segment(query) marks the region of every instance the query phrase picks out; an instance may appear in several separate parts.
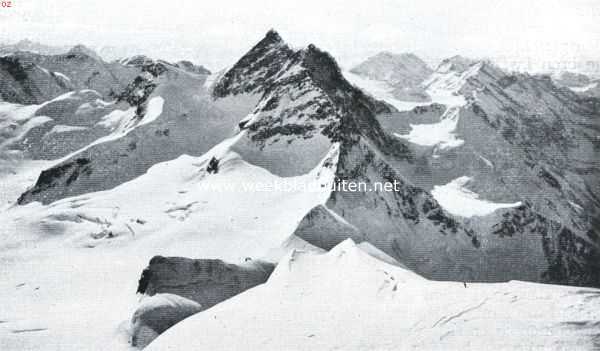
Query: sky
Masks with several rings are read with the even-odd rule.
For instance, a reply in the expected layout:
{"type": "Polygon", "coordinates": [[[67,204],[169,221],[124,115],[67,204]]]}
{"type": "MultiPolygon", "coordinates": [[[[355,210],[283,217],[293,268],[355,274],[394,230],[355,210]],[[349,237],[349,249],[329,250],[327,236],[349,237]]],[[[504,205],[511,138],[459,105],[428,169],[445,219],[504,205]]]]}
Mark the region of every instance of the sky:
{"type": "Polygon", "coordinates": [[[343,67],[347,68],[381,51],[415,53],[434,65],[444,58],[458,54],[475,58],[490,58],[503,65],[531,71],[563,69],[578,70],[596,69],[600,73],[600,0],[477,0],[473,1],[459,0],[373,0],[363,1],[345,0],[260,1],[212,0],[178,1],[174,0],[111,0],[95,1],[73,0],[12,0],[12,8],[0,8],[0,42],[14,42],[25,38],[51,45],[73,45],[79,43],[96,48],[105,47],[103,52],[119,56],[140,53],[168,60],[189,59],[215,70],[231,65],[272,27],[291,45],[299,48],[312,43],[334,55],[343,67]]]}

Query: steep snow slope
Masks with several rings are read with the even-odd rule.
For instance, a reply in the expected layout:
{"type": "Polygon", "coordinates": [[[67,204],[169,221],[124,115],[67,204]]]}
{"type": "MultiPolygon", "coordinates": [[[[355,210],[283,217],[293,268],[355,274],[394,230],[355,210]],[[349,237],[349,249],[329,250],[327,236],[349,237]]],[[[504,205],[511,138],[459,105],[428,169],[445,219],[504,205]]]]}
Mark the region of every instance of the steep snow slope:
{"type": "Polygon", "coordinates": [[[444,349],[476,350],[487,349],[534,349],[545,350],[592,349],[597,343],[596,322],[600,316],[600,290],[574,288],[518,282],[491,284],[469,284],[465,286],[460,282],[435,282],[426,280],[407,270],[381,261],[367,254],[348,239],[324,255],[293,251],[281,261],[267,283],[239,295],[202,313],[192,316],[164,333],[147,348],[151,351],[166,350],[239,350],[244,349],[277,350],[339,350],[444,349]]]}
{"type": "MultiPolygon", "coordinates": [[[[247,257],[259,258],[286,241],[306,212],[327,199],[334,173],[321,163],[310,173],[289,179],[316,190],[311,192],[265,191],[256,184],[275,184],[284,180],[260,168],[249,164],[229,149],[238,139],[232,139],[221,144],[199,158],[187,156],[155,165],[145,174],[108,191],[87,194],[58,201],[48,206],[37,203],[14,207],[1,214],[1,269],[0,296],[4,302],[0,335],[3,350],[127,349],[128,335],[127,326],[136,304],[135,293],[139,276],[148,261],[155,255],[197,258],[218,258],[231,262],[243,262],[247,257]],[[220,159],[218,172],[210,175],[205,169],[213,155],[220,159]]],[[[335,164],[335,159],[327,158],[322,163],[335,164]]]]}

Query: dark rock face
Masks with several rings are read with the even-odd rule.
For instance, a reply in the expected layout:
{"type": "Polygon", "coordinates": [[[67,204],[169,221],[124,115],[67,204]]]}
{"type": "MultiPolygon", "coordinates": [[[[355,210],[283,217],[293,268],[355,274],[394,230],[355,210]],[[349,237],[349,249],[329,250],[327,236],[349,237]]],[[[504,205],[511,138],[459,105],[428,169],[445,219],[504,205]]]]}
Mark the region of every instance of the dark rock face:
{"type": "Polygon", "coordinates": [[[136,107],[136,114],[139,118],[143,117],[144,112],[143,108],[148,99],[157,86],[152,79],[140,75],[135,78],[133,82],[128,85],[123,92],[116,96],[117,101],[125,101],[131,106],[136,107]]]}
{"type": "Polygon", "coordinates": [[[35,185],[30,191],[26,192],[20,196],[17,202],[19,204],[24,204],[30,202],[32,196],[49,190],[53,188],[63,186],[67,187],[81,176],[88,176],[92,173],[92,169],[90,165],[90,160],[86,158],[78,158],[76,159],[47,170],[42,171],[35,185]]]}
{"type": "Polygon", "coordinates": [[[525,204],[519,207],[503,212],[501,220],[492,226],[492,234],[501,239],[508,239],[512,238],[525,241],[532,238],[540,243],[547,265],[541,273],[539,281],[564,284],[586,286],[600,286],[600,253],[595,246],[599,242],[593,238],[580,236],[566,225],[554,219],[549,219],[531,209],[531,204],[525,204]]]}
{"type": "Polygon", "coordinates": [[[220,260],[206,259],[192,259],[176,257],[166,257],[156,256],[150,262],[148,267],[144,270],[140,279],[137,292],[151,296],[157,294],[168,293],[178,295],[199,303],[203,310],[266,281],[274,269],[275,265],[262,261],[249,261],[242,265],[229,264],[220,260]]]}
{"type": "Polygon", "coordinates": [[[276,78],[276,74],[281,70],[294,53],[283,41],[277,32],[272,30],[267,33],[264,39],[259,42],[230,69],[215,86],[213,93],[215,97],[222,97],[232,94],[236,95],[241,93],[258,92],[264,91],[267,86],[276,78]]]}
{"type": "Polygon", "coordinates": [[[65,93],[70,90],[70,86],[58,77],[46,72],[40,67],[30,60],[16,56],[12,55],[8,56],[0,57],[0,96],[4,101],[22,104],[38,104],[65,93]]]}
{"type": "Polygon", "coordinates": [[[476,265],[477,258],[481,253],[481,240],[474,230],[460,220],[445,212],[431,194],[407,181],[389,162],[394,156],[381,157],[381,153],[374,150],[372,145],[362,140],[354,144],[343,144],[336,168],[336,181],[367,185],[363,191],[347,191],[337,187],[324,206],[319,206],[306,215],[294,234],[314,245],[326,248],[331,248],[347,238],[351,238],[357,242],[367,241],[415,271],[429,278],[451,280],[466,280],[473,279],[464,274],[476,265]],[[394,187],[385,191],[377,188],[377,184],[390,184],[394,187]],[[463,258],[455,259],[458,252],[462,252],[463,258]]]}

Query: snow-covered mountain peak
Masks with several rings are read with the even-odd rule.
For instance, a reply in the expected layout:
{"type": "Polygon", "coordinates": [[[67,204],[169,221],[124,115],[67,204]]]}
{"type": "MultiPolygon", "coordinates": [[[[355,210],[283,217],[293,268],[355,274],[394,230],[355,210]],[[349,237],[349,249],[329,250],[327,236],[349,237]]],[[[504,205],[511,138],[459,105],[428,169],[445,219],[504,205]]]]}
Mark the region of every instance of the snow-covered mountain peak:
{"type": "Polygon", "coordinates": [[[400,79],[409,79],[414,78],[423,79],[432,72],[428,65],[417,56],[411,53],[406,53],[396,54],[385,51],[370,57],[364,62],[351,69],[350,72],[365,76],[371,79],[384,80],[394,84],[400,83],[400,79]]]}
{"type": "Polygon", "coordinates": [[[462,96],[471,100],[476,98],[472,91],[482,90],[485,86],[495,84],[507,84],[505,82],[507,75],[504,71],[489,60],[472,60],[458,55],[443,61],[436,70],[423,84],[427,91],[433,98],[434,101],[444,103],[448,105],[464,105],[466,100],[453,102],[448,100],[446,95],[462,96]]]}
{"type": "Polygon", "coordinates": [[[369,135],[379,139],[376,143],[382,144],[383,135],[374,116],[381,111],[391,111],[387,105],[369,97],[346,81],[336,61],[331,55],[312,44],[296,51],[270,34],[258,43],[215,83],[213,93],[217,99],[234,98],[238,95],[254,96],[258,101],[251,112],[239,122],[239,127],[248,131],[236,148],[249,162],[262,165],[276,174],[287,176],[303,174],[314,167],[334,142],[355,140],[362,135],[369,135]]]}
{"type": "MultiPolygon", "coordinates": [[[[316,279],[321,280],[328,280],[336,275],[339,279],[336,284],[344,284],[340,281],[349,281],[342,277],[351,277],[359,275],[364,283],[371,281],[375,287],[380,284],[383,279],[391,279],[396,282],[405,282],[409,280],[426,281],[422,277],[394,263],[392,258],[383,259],[386,254],[379,251],[367,242],[358,244],[350,238],[343,241],[325,253],[298,249],[294,249],[282,258],[269,279],[269,285],[287,285],[291,284],[298,285],[304,284],[308,281],[316,279]]],[[[371,292],[376,293],[377,289],[371,292]]]]}
{"type": "Polygon", "coordinates": [[[350,70],[347,74],[348,78],[352,80],[354,84],[364,88],[368,91],[375,85],[380,85],[379,91],[383,90],[384,95],[390,96],[393,100],[409,102],[422,102],[429,101],[429,97],[421,87],[421,83],[433,72],[427,64],[415,55],[411,53],[394,54],[389,52],[380,52],[350,70]]]}
{"type": "Polygon", "coordinates": [[[230,69],[221,78],[215,85],[213,89],[213,95],[216,97],[224,97],[228,95],[235,95],[245,93],[259,93],[265,90],[265,86],[272,82],[278,72],[287,64],[294,52],[282,39],[276,31],[270,30],[263,38],[230,69]]]}

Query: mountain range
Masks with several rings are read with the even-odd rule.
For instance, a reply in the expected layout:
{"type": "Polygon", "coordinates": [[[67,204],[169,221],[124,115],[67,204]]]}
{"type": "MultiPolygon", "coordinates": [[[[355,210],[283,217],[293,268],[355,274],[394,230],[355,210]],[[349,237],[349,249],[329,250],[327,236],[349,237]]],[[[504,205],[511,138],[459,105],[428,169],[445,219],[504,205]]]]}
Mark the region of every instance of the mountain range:
{"type": "Polygon", "coordinates": [[[63,53],[15,50],[0,57],[0,161],[2,165],[2,255],[6,312],[0,327],[3,349],[126,348],[150,345],[149,349],[249,348],[382,349],[415,347],[477,349],[491,345],[546,349],[596,345],[600,278],[600,101],[593,78],[569,73],[554,76],[507,72],[490,61],[453,56],[432,69],[414,54],[381,53],[344,72],[330,54],[312,44],[296,50],[272,29],[232,66],[217,73],[188,61],[169,62],[140,55],[109,62],[81,44],[63,53]],[[316,191],[255,188],[259,185],[285,183],[314,187],[316,191]],[[365,192],[337,188],[340,183],[365,184],[365,192]],[[392,191],[376,190],[381,183],[396,184],[392,191]],[[473,343],[475,333],[486,337],[473,343]],[[498,332],[499,322],[510,329],[498,332]]]}

